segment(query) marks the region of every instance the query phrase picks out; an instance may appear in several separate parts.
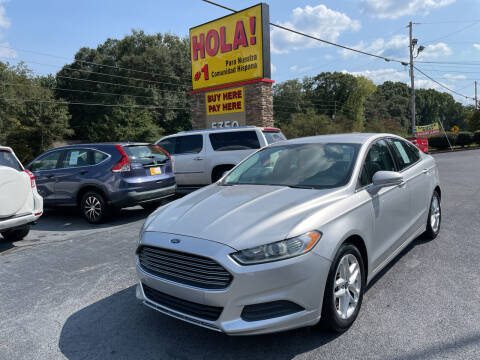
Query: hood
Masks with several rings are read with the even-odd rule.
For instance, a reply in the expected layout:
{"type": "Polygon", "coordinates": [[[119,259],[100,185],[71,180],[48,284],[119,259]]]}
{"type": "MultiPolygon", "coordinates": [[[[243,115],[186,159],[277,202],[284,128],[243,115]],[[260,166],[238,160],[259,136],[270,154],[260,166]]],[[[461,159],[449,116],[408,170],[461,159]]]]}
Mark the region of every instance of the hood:
{"type": "MultiPolygon", "coordinates": [[[[345,192],[338,189],[297,189],[281,186],[259,185],[245,185],[221,186],[214,184],[202,189],[160,208],[151,215],[146,230],[189,236],[218,242],[239,250],[277,241],[301,234],[289,234],[292,229],[308,216],[335,201],[345,196],[345,192]]],[[[306,229],[306,232],[314,229],[306,229]]]]}

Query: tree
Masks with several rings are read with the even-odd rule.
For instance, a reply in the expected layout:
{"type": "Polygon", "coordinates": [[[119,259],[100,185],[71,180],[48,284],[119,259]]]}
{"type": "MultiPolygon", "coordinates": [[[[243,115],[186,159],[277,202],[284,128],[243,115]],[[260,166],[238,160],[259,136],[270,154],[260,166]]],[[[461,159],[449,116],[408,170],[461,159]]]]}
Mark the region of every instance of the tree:
{"type": "Polygon", "coordinates": [[[285,134],[287,138],[293,138],[326,134],[331,132],[332,121],[329,117],[323,114],[317,114],[314,109],[309,108],[305,113],[299,113],[293,114],[290,123],[286,125],[282,128],[283,133],[285,134]]]}
{"type": "Polygon", "coordinates": [[[170,133],[191,129],[190,109],[187,90],[190,85],[191,70],[189,41],[170,34],[147,35],[142,31],[135,31],[121,40],[109,39],[95,49],[83,48],[76,53],[74,62],[65,66],[57,73],[56,78],[59,88],[81,90],[76,92],[59,90],[56,91],[57,96],[65,98],[70,102],[76,103],[122,105],[124,109],[107,106],[70,105],[69,110],[72,116],[71,124],[75,131],[74,138],[89,141],[100,137],[95,132],[105,128],[107,120],[112,134],[122,133],[123,123],[114,120],[125,114],[126,104],[130,104],[135,111],[129,112],[131,118],[140,108],[134,106],[155,107],[154,111],[150,110],[149,115],[142,111],[142,121],[147,121],[150,134],[170,133]]]}
{"type": "Polygon", "coordinates": [[[362,76],[356,77],[356,82],[350,94],[342,108],[347,117],[353,120],[353,131],[357,131],[361,132],[364,131],[365,125],[364,104],[366,100],[370,95],[374,93],[376,87],[372,81],[362,76]]]}
{"type": "Polygon", "coordinates": [[[34,77],[31,71],[22,64],[16,66],[0,63],[0,77],[4,83],[3,97],[0,101],[1,112],[0,117],[0,143],[12,147],[23,162],[27,162],[37,155],[50,147],[54,141],[63,139],[64,137],[72,134],[69,124],[68,107],[60,101],[56,100],[51,89],[44,86],[52,79],[48,77],[34,77]]]}
{"type": "Polygon", "coordinates": [[[480,130],[480,110],[474,110],[467,115],[467,120],[466,120],[468,127],[469,131],[473,132],[478,131],[480,130]]]}

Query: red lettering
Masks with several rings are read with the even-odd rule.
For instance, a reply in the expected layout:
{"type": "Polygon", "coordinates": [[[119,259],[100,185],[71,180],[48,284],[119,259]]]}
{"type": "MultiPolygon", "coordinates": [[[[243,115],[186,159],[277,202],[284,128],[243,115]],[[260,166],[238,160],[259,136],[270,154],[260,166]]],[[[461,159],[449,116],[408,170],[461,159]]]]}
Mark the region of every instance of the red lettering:
{"type": "Polygon", "coordinates": [[[242,91],[240,90],[238,90],[238,98],[241,99],[242,97],[242,91]]]}
{"type": "Polygon", "coordinates": [[[228,110],[230,110],[231,112],[232,108],[232,103],[230,103],[232,102],[228,103],[228,110]]]}
{"type": "Polygon", "coordinates": [[[247,40],[244,26],[243,21],[238,21],[236,25],[233,44],[233,49],[236,50],[241,45],[244,47],[248,47],[248,43],[247,40]]]}
{"type": "Polygon", "coordinates": [[[235,110],[237,105],[237,102],[233,102],[232,105],[232,110],[235,110]]]}
{"type": "Polygon", "coordinates": [[[237,101],[237,109],[241,110],[242,108],[242,102],[241,101],[237,101]]]}
{"type": "Polygon", "coordinates": [[[209,112],[214,112],[215,110],[215,105],[210,105],[208,106],[209,112]]]}
{"type": "Polygon", "coordinates": [[[213,99],[213,95],[207,95],[207,102],[209,103],[215,101],[213,99]]]}
{"type": "Polygon", "coordinates": [[[192,43],[192,49],[193,57],[195,61],[198,60],[198,53],[200,50],[200,58],[205,58],[205,53],[204,38],[204,34],[200,34],[200,38],[199,42],[197,36],[193,36],[192,43]]]}
{"type": "Polygon", "coordinates": [[[206,41],[206,50],[208,55],[212,57],[216,55],[218,53],[219,47],[219,35],[216,30],[211,30],[207,32],[206,41]],[[212,39],[213,41],[213,47],[212,44],[212,39]]]}
{"type": "Polygon", "coordinates": [[[220,38],[221,50],[220,48],[221,53],[223,53],[228,52],[232,50],[232,44],[227,44],[226,41],[226,30],[225,26],[222,26],[220,29],[220,38]]]}
{"type": "Polygon", "coordinates": [[[223,111],[227,111],[228,110],[228,106],[227,105],[229,104],[224,103],[222,106],[223,111]]]}

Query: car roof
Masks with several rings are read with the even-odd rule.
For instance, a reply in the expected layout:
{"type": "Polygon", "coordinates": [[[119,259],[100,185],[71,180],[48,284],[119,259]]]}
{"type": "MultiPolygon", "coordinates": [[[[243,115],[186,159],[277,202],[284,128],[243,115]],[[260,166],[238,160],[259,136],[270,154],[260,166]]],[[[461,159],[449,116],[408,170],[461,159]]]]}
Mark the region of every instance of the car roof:
{"type": "Polygon", "coordinates": [[[13,152],[12,148],[4,146],[1,146],[0,144],[0,150],[6,151],[13,152]]]}
{"type": "Polygon", "coordinates": [[[106,146],[110,145],[129,146],[147,145],[151,145],[151,143],[145,142],[102,142],[98,143],[94,143],[74,144],[57,147],[52,149],[49,149],[48,151],[65,149],[86,148],[92,148],[106,146]]]}
{"type": "Polygon", "coordinates": [[[305,137],[282,141],[272,144],[271,146],[290,144],[313,143],[349,143],[364,144],[369,142],[377,138],[386,137],[399,137],[396,135],[384,133],[345,133],[343,134],[334,134],[305,137]]]}
{"type": "Polygon", "coordinates": [[[162,137],[162,139],[167,138],[173,136],[199,134],[217,132],[222,132],[243,131],[259,129],[263,131],[271,131],[280,132],[282,129],[271,127],[246,126],[237,126],[239,127],[219,128],[212,128],[193,130],[182,131],[174,134],[169,135],[162,137]]]}

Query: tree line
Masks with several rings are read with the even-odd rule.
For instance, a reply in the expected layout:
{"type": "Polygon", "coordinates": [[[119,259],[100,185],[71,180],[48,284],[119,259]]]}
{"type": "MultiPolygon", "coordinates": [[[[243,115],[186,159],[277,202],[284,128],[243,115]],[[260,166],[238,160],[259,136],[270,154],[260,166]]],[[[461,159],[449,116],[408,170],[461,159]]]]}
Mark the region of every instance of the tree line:
{"type": "MultiPolygon", "coordinates": [[[[74,61],[66,65],[55,75],[37,76],[21,63],[15,66],[0,62],[0,74],[3,94],[0,99],[0,144],[12,147],[25,163],[52,146],[56,141],[73,140],[88,142],[107,141],[154,141],[163,135],[191,129],[192,125],[188,91],[191,87],[190,39],[168,34],[147,35],[142,31],[134,31],[122,39],[108,39],[95,49],[81,48],[74,56],[74,61]]],[[[368,79],[338,72],[323,72],[315,76],[285,81],[274,86],[273,92],[275,125],[280,126],[288,138],[328,133],[357,131],[388,132],[406,135],[410,132],[410,89],[405,83],[388,81],[378,86],[368,79]]],[[[470,125],[480,131],[480,124],[471,107],[464,106],[447,93],[421,89],[416,91],[417,123],[423,125],[442,119],[447,129],[456,124],[463,130],[470,125]]]]}

